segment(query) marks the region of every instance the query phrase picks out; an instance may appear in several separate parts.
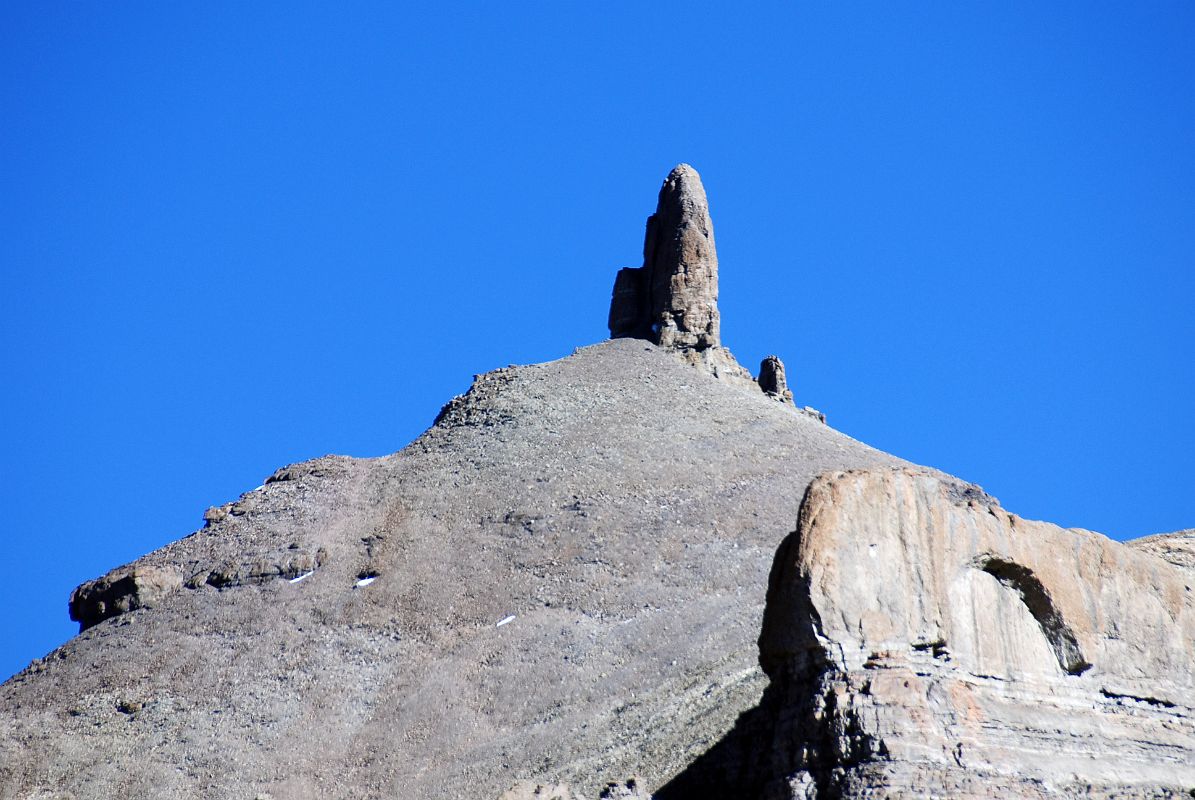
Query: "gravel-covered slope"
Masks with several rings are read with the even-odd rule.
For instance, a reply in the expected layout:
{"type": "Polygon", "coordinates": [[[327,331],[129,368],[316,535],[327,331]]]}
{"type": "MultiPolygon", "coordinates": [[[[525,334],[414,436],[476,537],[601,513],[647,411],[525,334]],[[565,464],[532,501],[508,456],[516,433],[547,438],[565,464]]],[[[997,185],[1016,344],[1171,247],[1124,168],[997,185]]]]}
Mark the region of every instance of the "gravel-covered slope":
{"type": "Polygon", "coordinates": [[[518,779],[566,783],[594,796],[604,780],[638,774],[654,790],[721,737],[764,690],[756,646],[772,555],[794,525],[806,485],[821,471],[900,463],[745,385],[723,383],[643,340],[622,339],[587,347],[560,361],[491,372],[446,407],[436,425],[403,451],[379,460],[329,457],[284,469],[232,505],[210,510],[208,527],[141,559],[126,576],[84,598],[101,621],[0,688],[0,797],[265,797],[494,798],[518,779]]]}

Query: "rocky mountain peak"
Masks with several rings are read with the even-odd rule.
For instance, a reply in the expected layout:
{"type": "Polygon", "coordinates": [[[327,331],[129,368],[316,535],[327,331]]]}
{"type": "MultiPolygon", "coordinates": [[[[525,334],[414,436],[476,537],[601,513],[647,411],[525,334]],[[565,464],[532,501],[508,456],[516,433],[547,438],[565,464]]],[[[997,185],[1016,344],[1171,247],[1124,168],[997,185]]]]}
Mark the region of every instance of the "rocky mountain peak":
{"type": "Polygon", "coordinates": [[[618,273],[609,339],[554,362],[492,370],[447,404],[429,429],[400,452],[379,458],[326,457],[284,467],[238,498],[209,507],[199,530],[78,587],[68,606],[81,634],[0,686],[0,797],[50,800],[349,797],[505,800],[833,800],[884,797],[1149,799],[1189,796],[1195,780],[1195,529],[1125,543],[1012,515],[979,487],[873,449],[829,427],[814,409],[794,409],[784,364],[769,355],[756,382],[718,341],[716,259],[706,197],[696,172],[684,164],[670,173],[647,227],[644,266],[618,273]]]}

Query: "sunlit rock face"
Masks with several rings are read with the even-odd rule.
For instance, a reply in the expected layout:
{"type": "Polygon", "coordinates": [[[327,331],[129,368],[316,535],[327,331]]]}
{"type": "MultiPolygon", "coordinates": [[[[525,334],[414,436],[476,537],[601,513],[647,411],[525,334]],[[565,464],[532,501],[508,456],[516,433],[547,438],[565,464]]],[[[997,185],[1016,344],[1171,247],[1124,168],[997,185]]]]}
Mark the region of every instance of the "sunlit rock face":
{"type": "Polygon", "coordinates": [[[795,534],[777,553],[760,642],[761,662],[773,680],[771,751],[771,789],[786,797],[863,796],[883,786],[900,796],[991,797],[996,790],[1014,796],[1173,797],[1195,787],[1195,606],[1190,575],[1147,552],[1084,530],[1067,530],[1013,516],[975,487],[925,471],[888,469],[824,474],[810,485],[795,534]]]}

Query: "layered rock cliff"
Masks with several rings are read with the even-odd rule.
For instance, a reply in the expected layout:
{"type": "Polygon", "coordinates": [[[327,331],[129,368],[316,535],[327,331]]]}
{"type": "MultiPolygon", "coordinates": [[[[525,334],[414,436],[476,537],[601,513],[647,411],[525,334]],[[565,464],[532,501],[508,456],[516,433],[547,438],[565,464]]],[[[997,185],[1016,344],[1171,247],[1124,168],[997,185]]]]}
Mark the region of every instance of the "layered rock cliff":
{"type": "Polygon", "coordinates": [[[69,605],[81,634],[0,687],[0,798],[580,798],[1087,797],[1174,797],[1195,789],[1192,683],[1195,638],[1189,532],[1121,545],[1097,534],[1021,520],[976,487],[869,448],[795,408],[780,361],[765,361],[757,384],[720,343],[716,305],[717,263],[707,201],[696,172],[682,165],[669,176],[647,231],[644,266],[618,276],[610,316],[613,339],[556,362],[491,371],[443,408],[432,427],[403,451],[380,459],[325,458],[281,469],[237,500],[208,508],[201,530],[76,589],[69,605]]]}

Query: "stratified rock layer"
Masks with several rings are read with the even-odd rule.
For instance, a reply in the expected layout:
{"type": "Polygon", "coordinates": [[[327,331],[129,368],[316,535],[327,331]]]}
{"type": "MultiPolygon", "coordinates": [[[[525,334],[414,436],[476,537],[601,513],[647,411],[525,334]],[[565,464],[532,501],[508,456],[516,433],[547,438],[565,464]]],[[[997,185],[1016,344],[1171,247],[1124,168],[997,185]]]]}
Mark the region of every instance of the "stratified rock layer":
{"type": "Polygon", "coordinates": [[[75,589],[67,605],[71,620],[79,622],[81,630],[91,627],[109,618],[141,608],[150,607],[162,601],[182,587],[182,577],[180,571],[171,567],[145,566],[121,567],[98,579],[84,583],[75,589]]]}

